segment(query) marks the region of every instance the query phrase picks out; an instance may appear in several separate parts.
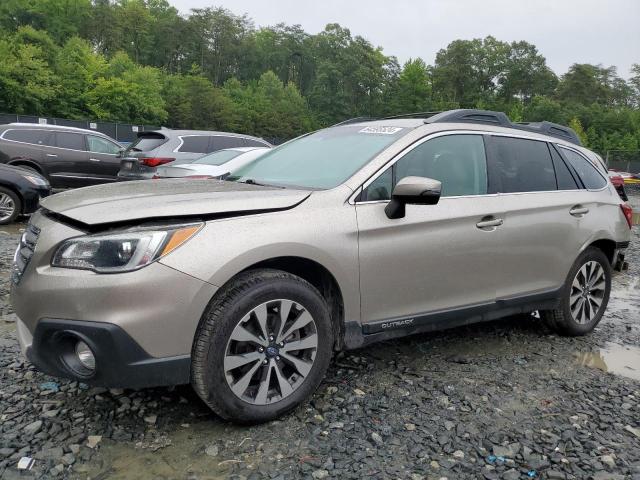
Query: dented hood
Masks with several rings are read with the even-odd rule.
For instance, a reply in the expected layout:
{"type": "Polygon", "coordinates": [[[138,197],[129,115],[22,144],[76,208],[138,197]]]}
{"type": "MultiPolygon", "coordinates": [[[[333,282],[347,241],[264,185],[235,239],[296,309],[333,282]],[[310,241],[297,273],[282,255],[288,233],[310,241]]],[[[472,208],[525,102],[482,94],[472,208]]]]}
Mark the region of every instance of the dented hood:
{"type": "Polygon", "coordinates": [[[167,179],[126,182],[102,185],[66,191],[41,200],[41,206],[51,212],[88,225],[118,223],[134,220],[174,217],[201,216],[258,213],[291,208],[303,201],[310,195],[309,191],[280,188],[206,179],[202,180],[186,179],[167,179]]]}

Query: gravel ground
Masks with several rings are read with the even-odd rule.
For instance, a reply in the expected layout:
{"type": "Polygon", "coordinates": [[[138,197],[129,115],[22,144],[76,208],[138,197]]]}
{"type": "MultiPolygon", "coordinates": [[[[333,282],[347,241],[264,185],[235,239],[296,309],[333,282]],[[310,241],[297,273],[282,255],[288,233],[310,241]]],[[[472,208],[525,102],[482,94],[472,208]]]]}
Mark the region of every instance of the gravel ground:
{"type": "Polygon", "coordinates": [[[189,387],[132,391],[99,389],[42,375],[21,358],[16,342],[15,323],[8,296],[8,270],[22,224],[0,230],[0,479],[23,478],[162,479],[359,478],[456,479],[461,478],[640,479],[640,227],[635,227],[629,258],[630,272],[616,277],[610,307],[594,334],[581,338],[562,338],[547,331],[535,317],[520,317],[388,342],[336,356],[325,381],[311,401],[282,420],[251,428],[239,427],[223,422],[205,408],[189,387]],[[36,460],[31,471],[17,471],[18,460],[26,455],[36,460]]]}

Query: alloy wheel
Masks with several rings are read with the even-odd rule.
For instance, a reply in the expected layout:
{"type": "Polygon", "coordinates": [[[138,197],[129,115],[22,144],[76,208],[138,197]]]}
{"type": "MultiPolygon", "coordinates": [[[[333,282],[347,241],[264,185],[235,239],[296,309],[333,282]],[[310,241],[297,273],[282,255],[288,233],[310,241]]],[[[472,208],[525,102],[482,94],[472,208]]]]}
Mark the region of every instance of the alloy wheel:
{"type": "Polygon", "coordinates": [[[268,405],[288,397],[302,384],[312,369],[318,345],[318,335],[315,321],[305,307],[298,303],[287,299],[276,299],[259,305],[246,314],[235,327],[228,341],[224,358],[224,371],[227,382],[232,392],[243,401],[256,405],[268,405]]]}
{"type": "Polygon", "coordinates": [[[12,198],[8,194],[4,193],[0,193],[0,221],[4,221],[10,218],[14,213],[16,207],[14,202],[12,198]]]}
{"type": "Polygon", "coordinates": [[[578,271],[572,283],[569,304],[572,317],[578,324],[588,324],[594,319],[601,309],[606,289],[606,281],[605,272],[602,266],[597,261],[588,261],[578,271]]]}

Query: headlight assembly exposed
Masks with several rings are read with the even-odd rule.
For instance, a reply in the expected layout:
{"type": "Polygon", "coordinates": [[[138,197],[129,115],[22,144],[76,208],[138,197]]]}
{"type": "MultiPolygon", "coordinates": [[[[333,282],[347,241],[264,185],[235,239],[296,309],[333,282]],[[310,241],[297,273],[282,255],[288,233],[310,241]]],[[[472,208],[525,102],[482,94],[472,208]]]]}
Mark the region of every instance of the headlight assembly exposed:
{"type": "Polygon", "coordinates": [[[47,180],[39,176],[33,175],[23,175],[23,178],[27,180],[34,185],[47,187],[50,185],[49,184],[47,180]]]}
{"type": "Polygon", "coordinates": [[[202,224],[185,225],[126,231],[97,235],[91,235],[69,239],[61,244],[56,251],[51,262],[52,266],[64,268],[90,270],[100,273],[118,273],[136,270],[145,266],[176,249],[190,238],[201,228],[202,224]]]}

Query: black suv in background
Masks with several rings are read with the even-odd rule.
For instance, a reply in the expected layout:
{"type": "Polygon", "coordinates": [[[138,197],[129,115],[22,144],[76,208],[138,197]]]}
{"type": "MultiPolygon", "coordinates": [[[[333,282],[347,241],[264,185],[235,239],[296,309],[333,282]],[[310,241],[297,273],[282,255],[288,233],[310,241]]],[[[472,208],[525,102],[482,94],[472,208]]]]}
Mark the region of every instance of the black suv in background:
{"type": "Polygon", "coordinates": [[[172,162],[179,164],[185,162],[189,162],[206,154],[227,148],[248,147],[272,147],[269,143],[262,139],[246,135],[225,132],[186,130],[175,130],[164,128],[156,131],[147,131],[138,133],[138,138],[122,152],[121,166],[118,176],[120,180],[140,180],[153,178],[157,167],[172,162]]]}
{"type": "Polygon", "coordinates": [[[22,123],[0,125],[0,163],[28,168],[39,173],[47,179],[54,188],[80,187],[115,181],[119,170],[120,160],[117,155],[123,149],[115,140],[99,132],[71,127],[22,123]]]}

